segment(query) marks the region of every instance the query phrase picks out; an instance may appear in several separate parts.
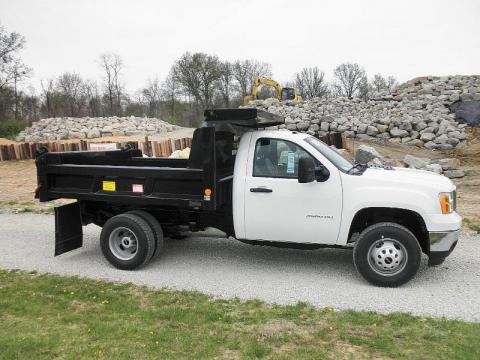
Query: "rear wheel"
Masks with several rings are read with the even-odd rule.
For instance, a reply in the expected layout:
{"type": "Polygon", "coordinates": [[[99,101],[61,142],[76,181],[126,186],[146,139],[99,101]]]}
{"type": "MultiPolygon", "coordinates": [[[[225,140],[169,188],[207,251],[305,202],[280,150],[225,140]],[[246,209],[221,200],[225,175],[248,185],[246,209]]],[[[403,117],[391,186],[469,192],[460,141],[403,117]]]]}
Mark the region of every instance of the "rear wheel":
{"type": "Polygon", "coordinates": [[[148,223],[138,215],[125,213],[112,217],[104,225],[100,237],[100,243],[103,255],[113,266],[123,270],[132,270],[147,264],[152,257],[155,250],[155,237],[153,231],[148,223]]]}
{"type": "Polygon", "coordinates": [[[356,268],[359,273],[368,281],[374,285],[388,287],[393,287],[401,285],[413,278],[419,269],[421,257],[421,248],[416,238],[412,232],[405,227],[398,224],[385,222],[373,225],[365,229],[360,235],[355,244],[353,255],[356,268]]]}
{"type": "Polygon", "coordinates": [[[126,213],[136,215],[140,217],[148,223],[152,230],[154,234],[155,238],[155,249],[151,259],[153,259],[159,256],[163,249],[164,243],[164,236],[162,228],[160,224],[156,218],[150,213],[143,210],[133,210],[126,213]]]}

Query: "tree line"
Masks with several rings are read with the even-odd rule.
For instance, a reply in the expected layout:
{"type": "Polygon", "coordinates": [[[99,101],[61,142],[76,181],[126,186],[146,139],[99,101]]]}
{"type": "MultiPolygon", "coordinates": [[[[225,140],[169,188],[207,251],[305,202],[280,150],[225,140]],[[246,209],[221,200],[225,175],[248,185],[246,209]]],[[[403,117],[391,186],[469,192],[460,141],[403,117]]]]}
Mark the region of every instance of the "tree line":
{"type": "MultiPolygon", "coordinates": [[[[106,53],[99,56],[97,63],[103,75],[101,80],[86,79],[76,72],[68,72],[41,81],[39,94],[32,88],[24,85],[34,70],[23,63],[20,54],[25,44],[25,38],[17,32],[9,32],[0,25],[0,123],[13,119],[30,123],[44,117],[121,116],[141,116],[156,117],[184,126],[199,126],[203,109],[214,107],[237,107],[242,104],[243,97],[251,93],[252,83],[256,76],[271,78],[273,74],[271,64],[252,59],[231,61],[222,60],[218,56],[204,53],[185,53],[172,65],[167,77],[161,81],[157,78],[151,78],[144,87],[133,93],[128,93],[123,79],[124,71],[124,63],[118,54],[106,53]]],[[[332,82],[326,82],[325,73],[317,67],[304,68],[294,75],[293,79],[283,85],[297,88],[304,99],[335,96],[358,97],[367,100],[375,93],[389,91],[397,84],[395,78],[376,74],[369,80],[364,69],[356,63],[344,63],[335,68],[332,82]]],[[[272,97],[272,89],[261,87],[258,98],[272,97]]]]}

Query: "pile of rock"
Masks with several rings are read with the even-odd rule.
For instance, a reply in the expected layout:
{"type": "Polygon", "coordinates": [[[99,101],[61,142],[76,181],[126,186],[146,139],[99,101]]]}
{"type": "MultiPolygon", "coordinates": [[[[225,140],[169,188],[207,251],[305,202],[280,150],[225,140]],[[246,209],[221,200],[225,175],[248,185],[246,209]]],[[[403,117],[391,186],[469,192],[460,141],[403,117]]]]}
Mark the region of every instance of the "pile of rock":
{"type": "Polygon", "coordinates": [[[465,172],[460,169],[460,160],[453,158],[447,158],[435,160],[427,158],[421,158],[406,154],[403,160],[403,163],[398,161],[385,159],[381,154],[377,152],[375,148],[362,144],[355,150],[355,163],[363,164],[367,164],[371,166],[402,166],[410,168],[429,171],[444,175],[450,178],[461,178],[465,176],[465,172]]]}
{"type": "Polygon", "coordinates": [[[89,139],[110,136],[132,136],[159,135],[179,129],[179,127],[155,118],[132,117],[98,117],[92,118],[88,117],[80,118],[67,117],[42,119],[36,122],[30,127],[21,132],[16,139],[18,141],[35,142],[70,139],[89,139]]]}
{"type": "Polygon", "coordinates": [[[256,107],[285,117],[285,124],[279,127],[306,132],[312,135],[323,136],[330,132],[345,132],[348,137],[356,137],[366,141],[377,138],[397,143],[401,143],[434,149],[448,150],[463,144],[466,138],[465,130],[466,124],[460,124],[455,121],[455,115],[440,102],[432,102],[420,99],[416,100],[375,100],[365,101],[340,97],[340,98],[315,99],[298,103],[287,101],[280,102],[276,99],[257,100],[250,102],[249,107],[256,107]]]}
{"type": "Polygon", "coordinates": [[[412,156],[407,154],[403,161],[406,167],[423,170],[431,171],[440,174],[442,174],[450,178],[461,178],[465,176],[465,172],[459,169],[460,167],[460,160],[453,158],[448,158],[433,160],[426,158],[420,158],[412,156]]]}
{"type": "Polygon", "coordinates": [[[428,76],[415,78],[404,83],[396,87],[392,94],[394,100],[399,101],[406,99],[413,100],[421,97],[434,99],[448,105],[458,101],[480,101],[480,75],[462,76],[464,75],[457,75],[453,76],[441,76],[443,77],[428,76]]]}
{"type": "Polygon", "coordinates": [[[480,76],[466,76],[424,77],[411,80],[397,87],[392,94],[384,94],[368,101],[344,98],[324,98],[296,103],[289,101],[280,102],[275,99],[257,100],[250,102],[249,107],[254,107],[278,114],[286,118],[284,128],[306,132],[313,135],[322,136],[329,132],[344,132],[350,137],[357,137],[364,140],[379,139],[434,149],[446,150],[461,146],[465,143],[466,135],[464,130],[468,125],[461,120],[457,121],[456,114],[450,109],[456,109],[470,101],[480,101],[480,76]]]}
{"type": "Polygon", "coordinates": [[[452,76],[435,77],[431,76],[415,78],[397,87],[392,94],[392,98],[397,101],[401,101],[405,99],[418,99],[422,98],[428,101],[440,102],[449,108],[455,115],[456,120],[461,123],[465,123],[472,127],[476,127],[480,126],[480,75],[464,76],[460,75],[452,76]]]}

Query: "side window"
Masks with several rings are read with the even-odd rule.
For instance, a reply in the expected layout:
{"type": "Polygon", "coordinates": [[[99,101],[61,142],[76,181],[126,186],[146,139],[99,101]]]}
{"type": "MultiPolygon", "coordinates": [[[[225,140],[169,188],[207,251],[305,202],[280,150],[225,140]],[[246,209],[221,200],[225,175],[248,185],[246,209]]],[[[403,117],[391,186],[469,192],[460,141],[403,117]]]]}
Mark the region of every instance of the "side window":
{"type": "MultiPolygon", "coordinates": [[[[298,163],[300,158],[304,156],[313,157],[301,147],[289,141],[277,139],[262,138],[256,141],[253,172],[253,176],[258,177],[294,178],[298,178],[298,163]]],[[[318,166],[319,162],[314,158],[315,162],[318,166]]]]}

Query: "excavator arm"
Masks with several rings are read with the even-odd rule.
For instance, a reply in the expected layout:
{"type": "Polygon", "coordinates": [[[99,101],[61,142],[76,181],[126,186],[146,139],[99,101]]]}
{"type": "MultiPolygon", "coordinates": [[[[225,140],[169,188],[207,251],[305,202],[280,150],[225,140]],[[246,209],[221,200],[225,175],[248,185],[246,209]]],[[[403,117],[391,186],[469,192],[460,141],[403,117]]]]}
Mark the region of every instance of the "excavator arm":
{"type": "Polygon", "coordinates": [[[282,88],[280,84],[274,80],[265,78],[257,77],[256,77],[253,84],[252,89],[252,99],[256,99],[258,91],[260,85],[267,85],[273,87],[275,90],[275,97],[280,100],[281,100],[281,98],[282,88]]]}
{"type": "Polygon", "coordinates": [[[295,88],[284,88],[276,81],[272,79],[264,78],[260,77],[256,77],[252,85],[252,94],[244,97],[243,105],[246,106],[252,100],[256,100],[258,91],[260,85],[265,85],[273,87],[275,90],[275,98],[280,101],[285,100],[293,100],[296,102],[302,101],[302,97],[296,93],[295,88]]]}

